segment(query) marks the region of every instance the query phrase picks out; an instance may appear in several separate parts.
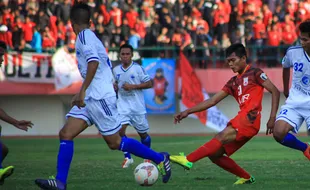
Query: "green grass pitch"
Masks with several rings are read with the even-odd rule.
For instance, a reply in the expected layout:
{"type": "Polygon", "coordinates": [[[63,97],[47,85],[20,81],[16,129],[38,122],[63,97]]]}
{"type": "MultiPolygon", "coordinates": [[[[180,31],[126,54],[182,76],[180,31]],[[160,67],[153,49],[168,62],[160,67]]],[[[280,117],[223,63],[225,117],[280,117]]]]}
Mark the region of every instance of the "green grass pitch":
{"type": "MultiPolygon", "coordinates": [[[[231,186],[237,179],[232,175],[214,165],[206,158],[196,163],[191,171],[185,171],[177,165],[172,164],[172,177],[168,184],[162,184],[161,177],[153,187],[141,187],[136,184],[134,180],[133,173],[134,168],[143,160],[135,157],[135,163],[132,168],[122,169],[121,164],[123,160],[123,156],[121,152],[109,150],[103,139],[91,139],[80,138],[75,140],[75,153],[69,174],[68,187],[69,190],[99,190],[103,189],[110,190],[132,190],[137,189],[178,190],[256,190],[260,189],[267,190],[302,190],[310,188],[309,183],[310,170],[309,163],[301,152],[292,150],[281,146],[274,141],[271,137],[256,137],[231,157],[239,164],[256,177],[256,183],[252,185],[231,186]]],[[[0,190],[32,190],[39,189],[34,184],[34,179],[39,178],[45,178],[56,173],[56,162],[58,147],[58,139],[3,139],[10,149],[10,153],[3,165],[13,165],[16,167],[14,175],[7,179],[4,186],[0,186],[0,190]]],[[[153,148],[158,151],[167,151],[174,155],[180,152],[190,153],[190,152],[211,138],[209,137],[152,137],[152,144],[153,148]]],[[[308,141],[308,137],[302,137],[301,140],[308,141]]]]}

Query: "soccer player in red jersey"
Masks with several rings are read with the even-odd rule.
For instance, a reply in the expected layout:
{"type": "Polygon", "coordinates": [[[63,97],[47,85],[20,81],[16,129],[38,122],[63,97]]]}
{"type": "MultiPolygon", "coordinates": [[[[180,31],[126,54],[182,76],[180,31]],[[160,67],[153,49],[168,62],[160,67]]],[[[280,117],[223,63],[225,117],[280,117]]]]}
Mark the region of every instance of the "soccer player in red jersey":
{"type": "Polygon", "coordinates": [[[207,157],[214,163],[225,170],[239,177],[239,178],[234,184],[241,184],[254,183],[256,179],[239,166],[230,156],[239,149],[259,132],[260,126],[263,93],[265,87],[272,95],[272,104],[270,116],[267,126],[266,134],[272,134],[279,103],[279,98],[280,94],[278,90],[261,69],[253,67],[246,62],[247,57],[245,47],[241,44],[234,44],[226,49],[226,61],[234,73],[238,73],[237,75],[232,77],[223,88],[223,89],[211,98],[204,101],[195,106],[175,115],[174,122],[178,123],[190,114],[202,111],[214,106],[229,95],[233,96],[239,104],[240,110],[236,117],[229,121],[226,128],[222,131],[214,136],[211,140],[200,147],[193,152],[186,156],[182,154],[178,156],[170,156],[170,160],[188,169],[192,167],[193,163],[205,157],[207,157]]]}

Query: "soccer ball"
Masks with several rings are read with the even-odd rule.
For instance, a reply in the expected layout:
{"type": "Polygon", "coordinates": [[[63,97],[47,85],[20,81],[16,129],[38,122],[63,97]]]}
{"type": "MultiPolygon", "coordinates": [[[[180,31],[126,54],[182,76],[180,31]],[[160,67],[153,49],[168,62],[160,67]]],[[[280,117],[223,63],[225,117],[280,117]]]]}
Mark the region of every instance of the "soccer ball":
{"type": "Polygon", "coordinates": [[[154,164],[150,163],[141,163],[135,168],[134,172],[135,180],[139,185],[144,186],[151,186],[156,183],[156,182],[158,178],[158,170],[157,168],[154,164]]]}

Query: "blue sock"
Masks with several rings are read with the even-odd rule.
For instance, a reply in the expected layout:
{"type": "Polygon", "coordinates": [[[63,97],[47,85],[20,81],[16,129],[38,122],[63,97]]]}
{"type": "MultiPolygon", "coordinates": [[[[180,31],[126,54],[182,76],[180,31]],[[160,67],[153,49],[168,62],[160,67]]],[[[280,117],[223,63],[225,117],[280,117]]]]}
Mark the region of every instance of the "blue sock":
{"type": "Polygon", "coordinates": [[[141,143],[148,147],[149,149],[151,146],[151,137],[148,135],[147,137],[143,139],[141,137],[141,143]]]}
{"type": "MultiPolygon", "coordinates": [[[[124,153],[124,157],[127,158],[131,159],[131,154],[127,152],[122,152],[124,153]]],[[[122,137],[127,138],[127,136],[125,135],[122,137]]]]}
{"type": "Polygon", "coordinates": [[[283,145],[293,149],[299,150],[303,152],[307,149],[308,145],[305,143],[300,141],[293,135],[289,133],[285,136],[285,137],[281,143],[283,145]]]}
{"type": "Polygon", "coordinates": [[[60,144],[58,156],[57,169],[57,174],[56,179],[60,180],[62,183],[67,184],[67,180],[70,167],[74,151],[74,142],[70,140],[60,140],[60,144]]]}
{"type": "Polygon", "coordinates": [[[164,160],[164,156],[161,154],[156,152],[142,144],[136,140],[135,139],[127,138],[122,137],[122,140],[120,144],[119,150],[123,151],[124,152],[128,152],[133,154],[136,156],[146,159],[151,160],[157,164],[158,164],[164,160]]]}
{"type": "Polygon", "coordinates": [[[0,140],[0,168],[2,168],[2,163],[3,157],[2,159],[3,155],[2,148],[2,143],[0,140]]]}

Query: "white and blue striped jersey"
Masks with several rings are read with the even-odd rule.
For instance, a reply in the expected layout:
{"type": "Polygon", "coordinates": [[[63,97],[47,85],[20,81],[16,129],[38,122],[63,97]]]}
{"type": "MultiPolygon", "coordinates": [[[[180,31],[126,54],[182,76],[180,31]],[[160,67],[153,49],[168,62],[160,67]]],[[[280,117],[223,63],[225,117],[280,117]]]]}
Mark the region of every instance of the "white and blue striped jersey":
{"type": "Polygon", "coordinates": [[[90,29],[85,29],[79,33],[77,37],[75,46],[76,50],[76,56],[78,63],[78,68],[83,79],[85,79],[87,72],[87,67],[89,62],[94,61],[98,61],[99,63],[96,73],[91,83],[86,91],[85,100],[90,98],[98,100],[111,97],[116,96],[113,86],[113,81],[112,66],[105,48],[102,43],[90,29]]]}
{"type": "Polygon", "coordinates": [[[126,69],[124,69],[121,64],[117,66],[113,69],[113,73],[116,81],[118,85],[118,97],[117,104],[118,112],[121,114],[144,114],[146,113],[144,97],[143,92],[143,90],[137,90],[127,91],[122,88],[122,87],[125,83],[134,84],[139,84],[144,83],[150,81],[150,77],[149,76],[145,71],[139,64],[132,62],[132,64],[126,69]]]}
{"type": "Polygon", "coordinates": [[[292,67],[293,69],[292,84],[289,92],[289,96],[286,101],[286,104],[291,106],[294,107],[302,107],[309,108],[310,104],[310,58],[309,56],[304,50],[301,46],[293,46],[288,49],[282,61],[282,64],[283,68],[288,68],[292,67]]]}

